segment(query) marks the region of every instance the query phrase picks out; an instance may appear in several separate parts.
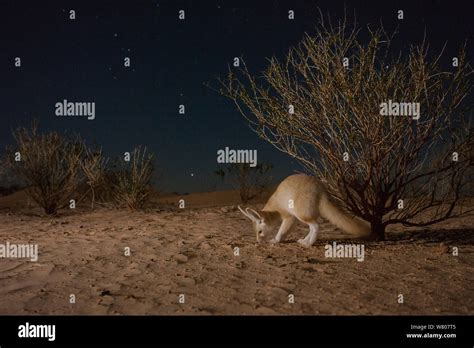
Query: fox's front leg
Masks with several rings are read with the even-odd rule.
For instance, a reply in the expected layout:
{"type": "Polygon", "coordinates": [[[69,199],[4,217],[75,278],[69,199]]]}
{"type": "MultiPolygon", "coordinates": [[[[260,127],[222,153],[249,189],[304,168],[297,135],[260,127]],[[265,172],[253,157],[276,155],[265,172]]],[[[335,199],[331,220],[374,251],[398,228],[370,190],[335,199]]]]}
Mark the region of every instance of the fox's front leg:
{"type": "Polygon", "coordinates": [[[284,240],[285,237],[292,228],[294,225],[296,220],[293,216],[289,216],[291,217],[284,218],[274,239],[270,240],[270,244],[275,244],[280,242],[284,240]]]}

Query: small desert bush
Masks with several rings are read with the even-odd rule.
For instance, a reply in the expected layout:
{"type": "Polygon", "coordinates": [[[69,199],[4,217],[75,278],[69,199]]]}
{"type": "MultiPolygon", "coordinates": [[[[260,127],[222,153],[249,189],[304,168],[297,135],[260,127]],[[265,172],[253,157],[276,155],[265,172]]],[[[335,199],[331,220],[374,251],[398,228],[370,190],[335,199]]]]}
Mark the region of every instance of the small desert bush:
{"type": "Polygon", "coordinates": [[[223,180],[227,180],[232,186],[235,189],[239,192],[240,199],[244,204],[264,193],[268,189],[271,184],[272,178],[270,174],[271,169],[272,171],[273,165],[265,163],[259,164],[254,167],[250,167],[249,164],[243,163],[238,163],[236,164],[231,164],[224,168],[218,169],[214,173],[223,180]]]}
{"type": "Polygon", "coordinates": [[[121,206],[125,206],[131,210],[135,210],[143,207],[147,201],[152,187],[151,183],[154,169],[153,162],[153,155],[147,153],[146,148],[136,147],[130,155],[130,161],[124,161],[120,169],[113,174],[108,180],[113,180],[112,184],[115,201],[121,206]]]}
{"type": "Polygon", "coordinates": [[[110,195],[111,182],[107,173],[107,169],[108,159],[104,157],[100,149],[95,149],[85,148],[84,151],[85,156],[81,162],[81,169],[84,174],[86,183],[91,194],[91,208],[94,208],[94,204],[96,201],[103,202],[107,201],[110,195]]]}
{"type": "Polygon", "coordinates": [[[31,129],[21,127],[14,131],[13,135],[16,142],[15,148],[7,149],[7,162],[12,171],[25,185],[27,194],[42,208],[46,214],[54,214],[60,209],[68,205],[70,200],[75,198],[81,179],[81,160],[84,154],[84,144],[78,136],[67,136],[54,132],[43,134],[38,133],[37,124],[33,123],[31,129]]]}

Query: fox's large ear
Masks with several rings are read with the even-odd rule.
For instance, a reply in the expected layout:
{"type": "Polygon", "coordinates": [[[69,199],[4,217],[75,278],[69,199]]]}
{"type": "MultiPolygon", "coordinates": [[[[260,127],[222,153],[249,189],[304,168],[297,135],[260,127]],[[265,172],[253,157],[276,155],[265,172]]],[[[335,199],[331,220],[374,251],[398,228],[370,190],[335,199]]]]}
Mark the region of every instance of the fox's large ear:
{"type": "Polygon", "coordinates": [[[241,205],[238,205],[238,209],[240,210],[242,214],[246,216],[247,218],[252,219],[252,217],[245,211],[239,206],[241,205]]]}
{"type": "Polygon", "coordinates": [[[254,217],[255,220],[263,220],[262,216],[256,211],[250,208],[246,208],[246,210],[247,214],[248,214],[254,217]]]}
{"type": "Polygon", "coordinates": [[[258,213],[257,213],[254,211],[256,215],[253,214],[249,212],[249,208],[248,208],[244,211],[239,205],[238,208],[245,216],[253,221],[257,221],[258,219],[257,215],[258,216],[259,216],[258,213]]]}

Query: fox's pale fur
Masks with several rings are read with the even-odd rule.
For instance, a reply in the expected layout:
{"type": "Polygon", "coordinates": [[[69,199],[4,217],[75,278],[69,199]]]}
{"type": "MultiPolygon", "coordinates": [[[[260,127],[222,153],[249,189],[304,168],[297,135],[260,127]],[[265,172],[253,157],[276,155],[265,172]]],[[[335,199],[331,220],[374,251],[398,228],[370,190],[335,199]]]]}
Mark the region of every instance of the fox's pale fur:
{"type": "Polygon", "coordinates": [[[322,183],[314,177],[301,174],[297,174],[288,177],[282,181],[261,211],[256,211],[249,208],[244,210],[239,207],[240,211],[252,221],[258,243],[262,239],[268,237],[273,230],[280,225],[277,235],[269,242],[276,243],[282,242],[298,220],[308,225],[310,230],[307,236],[297,241],[302,245],[308,247],[315,243],[319,227],[317,221],[320,216],[326,219],[344,231],[356,237],[367,237],[370,233],[370,226],[361,220],[352,217],[343,211],[332,202],[322,183]]]}

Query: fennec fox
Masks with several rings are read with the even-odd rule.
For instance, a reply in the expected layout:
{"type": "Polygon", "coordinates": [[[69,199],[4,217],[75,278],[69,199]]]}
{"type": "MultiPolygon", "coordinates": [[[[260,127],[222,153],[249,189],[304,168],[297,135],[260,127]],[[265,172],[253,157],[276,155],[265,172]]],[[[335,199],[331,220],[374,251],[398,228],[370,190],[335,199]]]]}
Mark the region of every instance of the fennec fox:
{"type": "Polygon", "coordinates": [[[329,196],[321,182],[314,177],[302,174],[297,174],[288,177],[282,181],[261,211],[256,211],[252,209],[248,208],[244,210],[239,206],[239,210],[247,217],[252,220],[254,231],[256,232],[257,242],[268,237],[281,221],[277,235],[269,242],[273,244],[281,242],[292,228],[298,220],[308,225],[310,230],[307,236],[303,239],[298,240],[298,243],[306,247],[313,245],[316,240],[319,227],[316,220],[321,216],[346,232],[358,237],[364,237],[369,235],[370,231],[369,225],[361,220],[353,218],[338,208],[335,204],[330,201],[329,196]]]}

